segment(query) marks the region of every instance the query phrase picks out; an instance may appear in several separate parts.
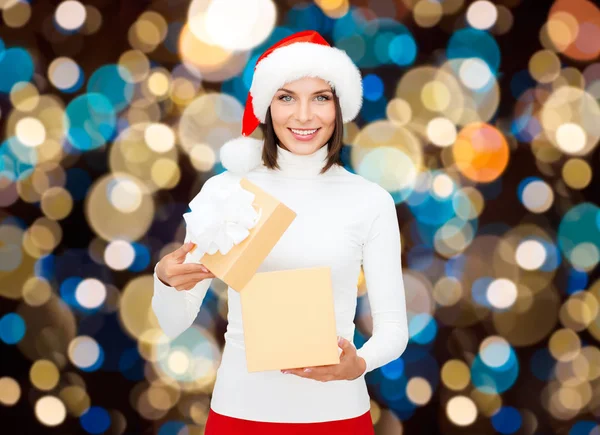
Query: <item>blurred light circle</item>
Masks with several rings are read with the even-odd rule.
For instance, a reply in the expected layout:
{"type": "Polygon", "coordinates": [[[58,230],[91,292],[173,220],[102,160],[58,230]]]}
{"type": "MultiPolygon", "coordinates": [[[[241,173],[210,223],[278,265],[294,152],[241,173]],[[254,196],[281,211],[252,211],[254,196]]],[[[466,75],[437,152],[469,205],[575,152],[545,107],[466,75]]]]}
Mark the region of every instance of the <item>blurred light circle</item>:
{"type": "Polygon", "coordinates": [[[521,415],[518,410],[513,407],[507,406],[503,406],[498,412],[494,414],[491,418],[492,425],[496,431],[502,434],[512,434],[516,432],[521,428],[522,424],[522,419],[521,415]]]}
{"type": "Polygon", "coordinates": [[[370,101],[376,101],[381,98],[383,94],[384,86],[383,82],[380,77],[375,74],[367,74],[363,79],[363,88],[364,98],[370,101]]]}
{"type": "Polygon", "coordinates": [[[147,274],[130,280],[123,289],[120,304],[119,317],[124,330],[132,337],[139,338],[149,331],[154,329],[161,330],[152,308],[153,286],[153,275],[147,274]]]}
{"type": "Polygon", "coordinates": [[[61,400],[53,396],[44,396],[37,400],[34,406],[35,414],[37,418],[43,425],[52,427],[57,426],[63,423],[66,417],[66,410],[65,406],[61,400]]]}
{"type": "Polygon", "coordinates": [[[147,85],[149,90],[153,96],[158,97],[162,97],[167,95],[171,84],[170,81],[170,77],[164,72],[156,71],[151,73],[147,79],[147,85]]]}
{"type": "Polygon", "coordinates": [[[454,159],[460,172],[468,178],[474,181],[481,182],[490,182],[495,180],[502,175],[508,165],[509,155],[509,151],[508,144],[502,133],[496,128],[486,123],[473,123],[465,126],[460,132],[457,139],[452,148],[454,159]]]}
{"type": "Polygon", "coordinates": [[[572,123],[564,123],[559,126],[556,132],[556,141],[560,148],[561,149],[569,153],[577,153],[584,149],[587,140],[586,133],[580,125],[572,123]]]}
{"type": "Polygon", "coordinates": [[[7,406],[12,406],[17,403],[21,396],[21,390],[20,386],[16,380],[10,377],[4,376],[0,378],[0,404],[7,406]]]}
{"type": "Polygon", "coordinates": [[[52,61],[48,68],[48,78],[53,86],[63,91],[77,91],[83,82],[83,71],[75,61],[67,57],[58,57],[52,61]]]}
{"type": "Polygon", "coordinates": [[[36,147],[42,144],[46,139],[46,131],[42,122],[36,118],[30,117],[26,117],[19,120],[16,125],[15,134],[19,141],[25,145],[31,147],[36,147]]]}
{"type": "Polygon", "coordinates": [[[562,175],[565,182],[571,189],[584,189],[591,183],[592,175],[592,169],[587,161],[577,158],[570,158],[564,165],[562,169],[562,175]]]}
{"type": "Polygon", "coordinates": [[[239,128],[243,113],[243,107],[237,99],[226,94],[210,93],[198,97],[184,109],[178,127],[178,135],[183,149],[188,153],[195,146],[199,144],[210,146],[217,155],[224,142],[239,136],[239,128]]]}
{"type": "Polygon", "coordinates": [[[190,152],[190,159],[192,164],[196,170],[206,172],[211,170],[214,166],[217,161],[217,156],[214,150],[210,146],[203,144],[198,144],[193,146],[190,152]]]}
{"type": "Polygon", "coordinates": [[[89,190],[85,205],[86,217],[91,228],[100,236],[107,241],[116,239],[137,240],[146,233],[154,217],[154,203],[146,187],[136,178],[123,173],[108,175],[97,180],[89,190]]]}
{"type": "MultiPolygon", "coordinates": [[[[204,41],[214,45],[218,45],[229,50],[249,50],[261,44],[271,33],[275,25],[277,14],[276,7],[272,0],[248,0],[241,2],[234,0],[227,0],[211,1],[203,14],[204,18],[202,24],[204,28],[204,32],[193,31],[201,23],[198,23],[198,16],[193,13],[199,1],[194,0],[190,6],[188,16],[192,31],[202,40],[206,35],[209,39],[204,41]]],[[[204,4],[206,0],[199,0],[204,4]]]]}
{"type": "Polygon", "coordinates": [[[529,61],[529,72],[534,79],[541,83],[549,83],[555,80],[559,76],[561,68],[561,63],[556,53],[549,50],[540,50],[531,57],[529,61]]]}
{"type": "Polygon", "coordinates": [[[55,21],[59,26],[68,31],[73,31],[79,29],[84,24],[86,17],[86,9],[79,1],[71,0],[66,0],[59,4],[55,12],[55,21]]]}
{"type": "Polygon", "coordinates": [[[459,30],[453,33],[449,40],[447,48],[447,58],[452,59],[479,58],[486,62],[492,73],[496,73],[500,65],[501,52],[499,47],[493,36],[487,32],[476,29],[469,28],[459,30]]]}
{"type": "Polygon", "coordinates": [[[172,149],[175,145],[175,134],[172,129],[168,125],[160,123],[154,123],[147,126],[144,133],[145,141],[152,150],[159,153],[163,153],[172,149]]]}
{"type": "Polygon", "coordinates": [[[469,398],[465,396],[456,396],[451,398],[446,405],[446,414],[449,420],[456,425],[461,427],[468,426],[474,423],[477,417],[478,413],[477,409],[473,401],[469,398]]]}
{"type": "Polygon", "coordinates": [[[434,144],[441,147],[446,147],[451,145],[455,142],[457,135],[456,126],[448,119],[444,117],[437,117],[429,121],[427,125],[427,135],[430,141],[434,144]]]}
{"type": "Polygon", "coordinates": [[[67,217],[73,209],[74,201],[69,191],[62,187],[52,187],[48,189],[42,194],[40,207],[47,217],[53,220],[61,220],[67,217]]]}
{"type": "Polygon", "coordinates": [[[141,50],[129,50],[122,54],[119,59],[118,65],[127,70],[129,74],[122,78],[126,80],[130,80],[134,83],[139,83],[146,79],[150,70],[150,61],[146,55],[141,50]]]}
{"type": "Polygon", "coordinates": [[[130,26],[128,34],[128,40],[131,47],[144,53],[148,53],[154,51],[160,43],[164,41],[168,33],[168,24],[165,18],[157,12],[153,11],[146,11],[140,15],[136,21],[130,26]]]}
{"type": "Polygon", "coordinates": [[[32,79],[34,71],[34,65],[33,60],[29,52],[22,48],[10,48],[0,52],[0,71],[3,71],[0,75],[0,92],[7,93],[11,92],[13,86],[20,82],[28,82],[32,79]]]}
{"type": "Polygon", "coordinates": [[[77,286],[75,293],[75,297],[78,303],[83,307],[89,309],[94,309],[100,307],[104,302],[107,294],[105,285],[97,279],[93,278],[88,278],[81,281],[77,286]]]}
{"type": "Polygon", "coordinates": [[[406,388],[406,394],[409,400],[416,405],[422,406],[427,404],[431,399],[433,391],[431,386],[427,379],[420,377],[412,377],[408,382],[406,388]]]}
{"type": "Polygon", "coordinates": [[[112,270],[125,270],[131,266],[135,259],[135,250],[130,242],[123,240],[113,240],[108,243],[104,252],[104,261],[112,270]]]}
{"type": "Polygon", "coordinates": [[[200,39],[192,32],[189,23],[184,26],[179,35],[178,48],[183,63],[189,71],[197,77],[210,82],[221,82],[239,75],[244,69],[248,61],[249,55],[248,51],[229,50],[200,39]]]}
{"type": "Polygon", "coordinates": [[[491,28],[496,22],[498,16],[498,12],[494,4],[486,0],[478,0],[471,4],[467,10],[466,18],[470,25],[475,28],[481,30],[485,30],[491,28]]]}
{"type": "Polygon", "coordinates": [[[382,146],[369,151],[363,158],[359,166],[356,170],[358,174],[365,178],[378,184],[389,192],[399,191],[406,188],[410,188],[417,175],[416,168],[413,161],[403,152],[397,148],[386,146],[382,146]],[[403,167],[403,171],[398,169],[403,167]]]}
{"type": "MultiPolygon", "coordinates": [[[[6,26],[13,28],[20,28],[26,25],[31,17],[31,12],[32,12],[30,4],[23,1],[21,1],[12,7],[8,9],[4,9],[2,13],[2,17],[6,26]]],[[[2,9],[1,4],[0,9],[2,9]]]]}
{"type": "Polygon", "coordinates": [[[92,434],[101,434],[106,432],[109,428],[111,423],[111,419],[109,414],[104,408],[97,406],[92,406],[85,412],[79,417],[81,425],[86,432],[92,434]]]}
{"type": "Polygon", "coordinates": [[[47,303],[51,296],[52,290],[49,281],[42,277],[36,276],[28,279],[23,286],[23,300],[29,305],[33,307],[37,307],[47,303]]]}
{"type": "Polygon", "coordinates": [[[598,224],[598,217],[600,212],[600,208],[595,204],[588,202],[584,202],[573,207],[565,213],[558,227],[558,244],[564,255],[576,268],[587,271],[591,270],[597,265],[600,260],[598,257],[600,252],[600,227],[598,224]]]}
{"type": "Polygon", "coordinates": [[[44,391],[48,391],[53,389],[58,384],[60,376],[59,370],[55,364],[51,361],[42,359],[34,362],[30,369],[29,376],[32,384],[38,389],[44,391]]]}
{"type": "Polygon", "coordinates": [[[89,336],[77,336],[68,344],[68,356],[73,365],[85,371],[91,371],[103,362],[102,351],[99,345],[95,339],[89,336]]]}
{"type": "Polygon", "coordinates": [[[600,53],[600,46],[596,43],[600,36],[600,14],[597,6],[594,2],[588,1],[573,2],[563,1],[559,1],[554,3],[548,14],[548,32],[552,41],[560,52],[569,57],[581,61],[590,61],[597,58],[600,53]],[[551,27],[550,23],[557,23],[551,27]]]}
{"type": "Polygon", "coordinates": [[[15,313],[8,313],[1,317],[0,318],[0,340],[9,345],[17,344],[22,340],[25,334],[26,330],[25,322],[19,314],[15,313]]]}
{"type": "Polygon", "coordinates": [[[167,364],[170,370],[177,375],[181,375],[188,371],[191,363],[190,359],[190,355],[185,352],[181,350],[173,350],[169,355],[167,360],[167,364]]]}
{"type": "Polygon", "coordinates": [[[547,253],[544,245],[537,240],[531,239],[522,241],[518,246],[515,253],[515,258],[517,263],[522,268],[530,271],[539,269],[545,262],[547,257],[547,253]]]}
{"type": "Polygon", "coordinates": [[[452,178],[446,174],[441,173],[434,176],[432,184],[432,192],[436,197],[441,199],[449,197],[456,189],[456,185],[452,178]]]}
{"type": "Polygon", "coordinates": [[[181,174],[179,166],[177,162],[171,159],[163,158],[158,158],[153,164],[151,170],[151,176],[152,180],[159,188],[166,189],[172,189],[178,184],[181,178],[181,174]]]}
{"type": "Polygon", "coordinates": [[[108,139],[113,135],[116,125],[116,116],[115,109],[108,98],[101,94],[95,93],[79,95],[69,103],[65,111],[66,123],[68,126],[68,137],[74,147],[82,151],[86,151],[98,148],[107,143],[108,139]]]}
{"type": "Polygon", "coordinates": [[[132,74],[128,69],[121,65],[113,64],[100,66],[88,79],[87,88],[89,94],[100,94],[107,98],[114,110],[118,112],[127,107],[132,100],[134,92],[134,80],[132,74]]]}
{"type": "MultiPolygon", "coordinates": [[[[447,86],[442,81],[431,81],[422,88],[421,95],[421,102],[427,109],[433,112],[444,112],[449,107],[451,99],[451,93],[447,86]]],[[[421,0],[425,2],[429,0],[421,0]]]]}
{"type": "Polygon", "coordinates": [[[491,282],[488,287],[486,294],[488,302],[494,307],[500,309],[505,309],[512,306],[517,298],[517,288],[513,281],[503,278],[499,278],[491,282]]]}
{"type": "Polygon", "coordinates": [[[548,347],[552,355],[556,360],[565,362],[572,361],[580,354],[581,348],[581,340],[577,333],[570,329],[565,329],[556,330],[550,338],[548,343],[548,347]]]}
{"type": "Polygon", "coordinates": [[[417,46],[415,41],[411,34],[406,33],[395,36],[391,41],[388,47],[388,56],[394,63],[400,66],[405,66],[412,65],[416,59],[417,51],[417,46]]]}
{"type": "Polygon", "coordinates": [[[399,126],[404,126],[408,124],[411,120],[412,116],[412,112],[411,107],[405,100],[398,98],[393,98],[388,104],[386,110],[387,117],[395,124],[399,126]]]}
{"type": "Polygon", "coordinates": [[[480,391],[486,394],[500,394],[510,389],[514,384],[519,374],[519,363],[514,351],[510,345],[503,345],[498,342],[484,353],[487,360],[493,363],[497,363],[504,360],[505,354],[508,350],[509,356],[503,365],[497,367],[493,366],[488,366],[483,360],[483,354],[479,353],[475,358],[471,367],[471,377],[473,385],[480,391]]]}
{"type": "Polygon", "coordinates": [[[424,0],[419,0],[417,4],[413,7],[413,13],[415,22],[420,26],[425,28],[429,28],[433,27],[438,24],[442,16],[443,11],[442,7],[440,3],[436,1],[424,0]]]}
{"type": "Polygon", "coordinates": [[[552,143],[565,153],[569,154],[584,155],[589,153],[597,146],[600,139],[600,125],[597,121],[600,117],[600,105],[590,93],[578,87],[569,84],[558,88],[544,101],[541,113],[540,120],[545,134],[552,143]]]}
{"type": "Polygon", "coordinates": [[[479,58],[473,57],[464,60],[461,64],[459,71],[459,76],[463,84],[468,88],[474,90],[478,90],[487,86],[494,78],[491,70],[486,62],[479,58]]]}
{"type": "Polygon", "coordinates": [[[143,200],[143,195],[142,191],[137,183],[131,179],[123,177],[116,179],[107,186],[107,195],[110,202],[119,212],[128,214],[134,212],[140,208],[143,200]]]}
{"type": "Polygon", "coordinates": [[[443,382],[446,386],[448,388],[455,391],[459,391],[467,387],[470,381],[470,371],[468,366],[461,360],[454,359],[446,362],[442,367],[441,376],[443,382]]]}
{"type": "Polygon", "coordinates": [[[551,187],[543,180],[536,178],[531,178],[523,181],[520,186],[520,199],[524,206],[531,212],[538,213],[542,213],[550,209],[554,202],[554,193],[551,187]]]}
{"type": "Polygon", "coordinates": [[[70,385],[61,389],[58,397],[63,401],[69,414],[78,417],[86,411],[90,406],[91,400],[84,387],[77,385],[70,385]]]}
{"type": "Polygon", "coordinates": [[[497,336],[490,336],[483,340],[480,346],[479,351],[482,362],[489,367],[495,368],[499,368],[506,365],[509,361],[511,353],[511,346],[503,337],[497,336]]]}

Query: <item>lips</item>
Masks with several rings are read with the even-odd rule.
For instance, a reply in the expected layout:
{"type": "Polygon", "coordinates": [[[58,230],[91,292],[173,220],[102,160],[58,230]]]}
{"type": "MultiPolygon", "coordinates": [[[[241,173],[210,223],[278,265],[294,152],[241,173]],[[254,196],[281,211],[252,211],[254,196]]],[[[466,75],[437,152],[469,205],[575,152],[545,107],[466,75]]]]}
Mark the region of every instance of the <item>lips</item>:
{"type": "Polygon", "coordinates": [[[321,128],[311,129],[296,129],[288,128],[288,129],[294,137],[296,140],[303,141],[309,141],[313,139],[317,134],[320,129],[321,128]]]}

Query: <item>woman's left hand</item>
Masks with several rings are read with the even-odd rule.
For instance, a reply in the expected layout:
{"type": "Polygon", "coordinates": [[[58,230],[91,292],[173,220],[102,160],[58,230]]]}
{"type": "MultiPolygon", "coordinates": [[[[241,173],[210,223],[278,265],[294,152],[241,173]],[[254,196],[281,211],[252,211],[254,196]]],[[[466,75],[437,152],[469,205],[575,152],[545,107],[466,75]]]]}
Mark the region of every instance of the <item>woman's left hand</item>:
{"type": "Polygon", "coordinates": [[[361,376],[366,371],[366,364],[365,360],[357,355],[356,349],[352,343],[342,337],[338,337],[338,345],[342,350],[340,357],[340,363],[336,364],[310,367],[282,370],[283,373],[287,373],[324,382],[335,380],[353,380],[361,376]]]}

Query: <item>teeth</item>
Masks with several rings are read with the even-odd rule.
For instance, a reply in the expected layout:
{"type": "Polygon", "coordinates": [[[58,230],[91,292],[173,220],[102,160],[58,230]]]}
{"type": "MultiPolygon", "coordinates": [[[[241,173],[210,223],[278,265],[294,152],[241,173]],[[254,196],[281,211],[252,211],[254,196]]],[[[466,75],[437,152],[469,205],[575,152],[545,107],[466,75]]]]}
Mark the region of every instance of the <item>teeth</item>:
{"type": "Polygon", "coordinates": [[[300,135],[310,135],[316,132],[317,130],[318,129],[308,130],[301,130],[291,129],[293,133],[300,135]]]}

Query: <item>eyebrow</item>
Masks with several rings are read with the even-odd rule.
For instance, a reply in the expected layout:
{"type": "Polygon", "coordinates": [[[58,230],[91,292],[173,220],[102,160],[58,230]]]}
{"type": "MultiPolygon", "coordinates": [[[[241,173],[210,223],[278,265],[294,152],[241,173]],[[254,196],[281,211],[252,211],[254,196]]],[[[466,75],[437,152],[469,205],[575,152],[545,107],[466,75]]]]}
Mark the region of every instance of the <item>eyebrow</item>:
{"type": "MultiPolygon", "coordinates": [[[[331,89],[324,89],[320,90],[315,92],[314,91],[312,95],[320,94],[321,93],[328,92],[333,93],[331,89]]],[[[279,91],[283,91],[291,94],[296,95],[295,92],[292,91],[284,88],[281,88],[277,90],[279,91]]]]}

